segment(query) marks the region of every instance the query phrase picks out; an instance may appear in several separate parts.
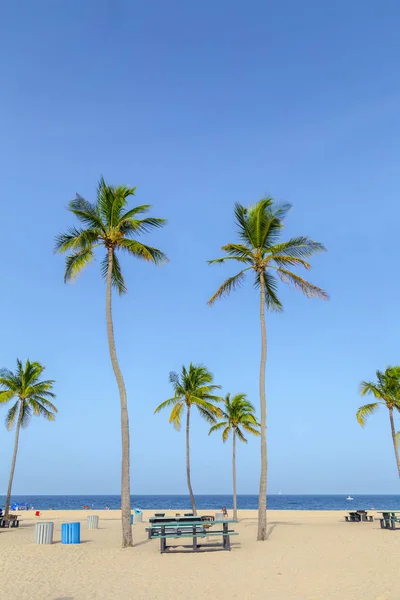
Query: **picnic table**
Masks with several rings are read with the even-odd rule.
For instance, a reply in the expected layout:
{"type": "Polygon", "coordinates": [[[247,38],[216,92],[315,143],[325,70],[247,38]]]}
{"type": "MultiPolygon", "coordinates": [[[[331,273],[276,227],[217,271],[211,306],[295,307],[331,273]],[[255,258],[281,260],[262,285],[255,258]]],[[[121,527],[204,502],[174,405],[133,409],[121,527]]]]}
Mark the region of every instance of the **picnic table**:
{"type": "Polygon", "coordinates": [[[381,528],[386,529],[396,529],[396,522],[400,522],[400,511],[379,511],[380,514],[382,514],[382,518],[380,518],[380,524],[381,528]]]}
{"type": "Polygon", "coordinates": [[[149,519],[150,525],[147,529],[149,539],[160,539],[160,552],[164,553],[178,546],[167,545],[167,540],[174,539],[191,538],[192,542],[191,546],[179,544],[186,548],[190,548],[195,552],[200,550],[200,548],[215,547],[220,547],[224,550],[231,551],[230,536],[239,534],[229,529],[229,524],[237,521],[225,519],[223,520],[205,521],[200,517],[154,517],[149,519]],[[222,542],[199,544],[198,539],[210,538],[208,537],[222,537],[222,542]],[[222,525],[222,530],[209,530],[216,525],[222,525]]]}
{"type": "Polygon", "coordinates": [[[373,520],[373,516],[367,514],[369,513],[365,510],[356,510],[358,511],[353,511],[349,512],[349,516],[345,516],[345,521],[348,522],[355,522],[368,521],[372,522],[373,520]]]}
{"type": "Polygon", "coordinates": [[[18,519],[19,515],[10,514],[7,520],[4,515],[0,518],[0,527],[3,528],[10,528],[8,527],[14,528],[19,527],[19,525],[20,521],[18,519]]]}

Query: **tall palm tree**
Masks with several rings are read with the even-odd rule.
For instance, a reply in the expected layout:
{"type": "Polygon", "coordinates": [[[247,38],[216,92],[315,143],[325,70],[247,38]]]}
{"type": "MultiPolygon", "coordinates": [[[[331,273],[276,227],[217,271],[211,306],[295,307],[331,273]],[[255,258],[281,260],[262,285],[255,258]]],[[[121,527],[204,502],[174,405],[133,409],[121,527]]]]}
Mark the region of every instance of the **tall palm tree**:
{"type": "Polygon", "coordinates": [[[400,478],[400,464],[398,442],[398,434],[396,434],[394,420],[394,410],[400,411],[400,366],[388,367],[384,372],[377,370],[376,373],[377,382],[371,382],[361,381],[360,390],[362,396],[371,395],[375,397],[378,401],[360,407],[356,413],[356,417],[359,424],[364,427],[366,422],[366,418],[377,410],[380,405],[386,406],[389,412],[390,425],[393,445],[398,473],[400,478]]]}
{"type": "Polygon", "coordinates": [[[195,501],[191,483],[190,452],[190,418],[192,406],[196,407],[201,416],[211,424],[215,423],[217,417],[221,417],[222,411],[214,404],[221,401],[220,397],[215,395],[214,392],[222,387],[213,383],[213,376],[209,370],[203,365],[195,365],[190,363],[189,368],[182,366],[181,373],[171,372],[169,376],[169,380],[174,389],[174,396],[160,404],[155,410],[155,414],[167,407],[172,406],[169,422],[172,423],[176,430],[180,429],[182,415],[186,407],[186,470],[187,482],[193,513],[195,516],[197,514],[195,501]]]}
{"type": "Polygon", "coordinates": [[[132,546],[132,530],[130,522],[130,456],[129,425],[126,388],[117,357],[114,336],[112,316],[112,286],[121,296],[127,289],[116,250],[124,251],[128,256],[138,258],[158,265],[166,260],[165,254],[159,250],[139,242],[135,237],[164,225],[164,219],[150,217],[138,218],[150,209],[150,205],[142,205],[131,208],[127,206],[129,197],[135,195],[136,188],[109,185],[101,178],[97,190],[96,203],[91,203],[77,194],[75,199],[70,202],[68,207],[82,225],[80,228],[72,227],[65,233],[56,237],[55,251],[63,253],[70,252],[66,258],[65,282],[75,279],[88,264],[93,261],[95,248],[101,247],[106,251],[101,264],[101,271],[106,283],[106,323],[110,357],[119,390],[121,413],[122,461],[121,492],[122,526],[123,547],[132,546]]]}
{"type": "Polygon", "coordinates": [[[11,493],[18,449],[20,429],[28,426],[32,416],[41,416],[50,421],[54,420],[57,409],[48,398],[55,399],[55,394],[51,391],[55,382],[51,380],[41,380],[40,378],[45,368],[38,362],[26,361],[25,365],[17,358],[17,368],[15,372],[4,368],[0,370],[0,403],[7,403],[15,399],[15,402],[7,412],[5,423],[9,432],[16,424],[14,449],[6,498],[5,509],[5,516],[8,517],[9,513],[11,493]]]}
{"type": "Polygon", "coordinates": [[[254,407],[247,399],[246,394],[235,394],[231,400],[231,396],[228,392],[224,400],[224,407],[222,410],[222,421],[214,425],[210,429],[209,434],[215,431],[223,429],[222,434],[222,439],[225,443],[232,432],[232,448],[233,452],[232,459],[233,483],[233,518],[237,521],[237,501],[236,478],[236,436],[241,441],[247,443],[243,430],[256,436],[260,436],[259,424],[255,416],[255,411],[254,407]]]}
{"type": "Polygon", "coordinates": [[[252,271],[255,277],[254,284],[259,291],[261,336],[261,354],[259,384],[261,427],[261,468],[258,510],[258,540],[265,540],[267,535],[266,501],[267,479],[266,406],[265,383],[265,374],[267,347],[265,317],[265,308],[274,311],[281,311],[283,307],[277,295],[277,280],[274,273],[285,283],[291,284],[308,297],[316,296],[326,300],[328,297],[325,291],[293,273],[292,268],[302,267],[308,270],[312,268],[307,259],[317,252],[325,250],[323,245],[306,237],[291,238],[286,242],[279,242],[284,219],[291,206],[287,204],[278,207],[271,198],[264,198],[256,204],[247,208],[238,203],[235,204],[234,213],[239,239],[238,243],[230,243],[222,247],[227,256],[209,261],[209,264],[222,264],[228,261],[240,262],[242,268],[239,273],[227,279],[210,299],[208,304],[213,305],[216,300],[228,295],[242,284],[247,271],[252,271]]]}

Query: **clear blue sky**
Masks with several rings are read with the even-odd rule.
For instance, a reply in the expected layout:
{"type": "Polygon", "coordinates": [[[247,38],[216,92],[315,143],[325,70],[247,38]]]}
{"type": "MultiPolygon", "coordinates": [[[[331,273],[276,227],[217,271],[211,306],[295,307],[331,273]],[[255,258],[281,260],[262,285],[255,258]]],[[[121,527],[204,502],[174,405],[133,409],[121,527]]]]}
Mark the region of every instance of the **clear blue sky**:
{"type": "MultiPolygon", "coordinates": [[[[74,222],[65,207],[77,192],[92,200],[100,173],[110,182],[138,186],[137,202],[154,204],[153,214],[169,219],[168,227],[146,239],[167,252],[171,262],[161,269],[123,260],[129,294],[114,301],[116,341],[128,391],[131,426],[133,493],[185,493],[184,437],[167,424],[168,414],[153,416],[154,407],[172,394],[167,375],[190,361],[206,363],[226,392],[245,392],[258,407],[259,332],[258,300],[251,283],[210,310],[205,302],[232,269],[206,266],[206,260],[218,256],[221,245],[236,238],[231,209],[235,200],[248,205],[267,193],[293,204],[284,236],[305,234],[326,244],[329,252],[314,259],[311,279],[331,293],[330,303],[306,299],[291,289],[280,288],[286,312],[268,316],[269,489],[270,493],[399,493],[387,414],[382,410],[362,431],[353,415],[360,404],[359,381],[373,378],[376,369],[400,362],[399,276],[398,271],[400,84],[398,75],[400,6],[396,0],[356,2],[314,0],[179,2],[145,1],[24,2],[2,7],[2,62],[0,163],[2,170],[2,275],[0,364],[13,369],[16,357],[40,360],[57,383],[58,420],[53,424],[36,420],[22,434],[13,492],[22,494],[119,493],[120,472],[119,398],[109,362],[105,325],[105,291],[97,262],[73,285],[63,285],[63,259],[52,255],[54,235],[74,222]]],[[[195,417],[192,432],[193,487],[196,493],[228,493],[231,489],[231,447],[207,436],[207,425],[195,417]]],[[[255,440],[238,450],[238,493],[257,493],[259,470],[259,442],[255,440]]],[[[5,491],[14,436],[5,430],[0,435],[0,487],[5,491]]]]}

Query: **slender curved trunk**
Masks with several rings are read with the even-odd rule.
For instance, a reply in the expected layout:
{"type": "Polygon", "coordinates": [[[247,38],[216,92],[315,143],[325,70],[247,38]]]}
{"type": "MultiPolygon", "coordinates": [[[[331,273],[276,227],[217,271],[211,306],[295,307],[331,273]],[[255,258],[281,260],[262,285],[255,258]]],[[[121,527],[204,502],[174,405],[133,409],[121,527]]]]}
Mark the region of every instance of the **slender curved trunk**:
{"type": "Polygon", "coordinates": [[[130,452],[129,425],[126,390],[121,370],[120,369],[117,357],[114,336],[112,316],[112,283],[113,251],[110,247],[108,250],[108,268],[106,286],[106,316],[107,332],[111,362],[118,386],[120,398],[121,414],[122,459],[121,472],[121,501],[122,523],[122,547],[129,547],[133,545],[132,533],[132,529],[130,521],[131,516],[130,495],[130,452]]]}
{"type": "Polygon", "coordinates": [[[5,506],[5,516],[7,519],[9,515],[12,486],[15,469],[19,440],[19,435],[21,424],[23,412],[23,404],[20,399],[20,406],[18,419],[16,427],[15,440],[14,445],[14,449],[8,486],[6,499],[5,506]]]}
{"type": "Polygon", "coordinates": [[[398,444],[395,429],[393,414],[393,408],[389,408],[389,412],[391,429],[393,443],[398,473],[400,479],[400,464],[399,455],[398,444]]]}
{"type": "Polygon", "coordinates": [[[262,541],[266,540],[267,536],[267,519],[266,510],[267,502],[266,498],[267,488],[267,442],[266,438],[267,418],[266,396],[265,389],[265,375],[267,352],[266,327],[265,320],[265,286],[263,273],[260,273],[260,315],[261,337],[261,354],[259,383],[260,405],[261,443],[261,469],[259,493],[258,512],[258,529],[257,540],[262,541]]]}
{"type": "Polygon", "coordinates": [[[186,467],[187,483],[191,502],[192,508],[193,515],[197,515],[196,505],[195,504],[195,500],[191,484],[190,467],[190,404],[187,405],[186,428],[186,467]]]}
{"type": "Polygon", "coordinates": [[[237,520],[237,501],[236,478],[236,431],[237,430],[233,429],[233,457],[232,461],[233,477],[233,520],[237,520]]]}

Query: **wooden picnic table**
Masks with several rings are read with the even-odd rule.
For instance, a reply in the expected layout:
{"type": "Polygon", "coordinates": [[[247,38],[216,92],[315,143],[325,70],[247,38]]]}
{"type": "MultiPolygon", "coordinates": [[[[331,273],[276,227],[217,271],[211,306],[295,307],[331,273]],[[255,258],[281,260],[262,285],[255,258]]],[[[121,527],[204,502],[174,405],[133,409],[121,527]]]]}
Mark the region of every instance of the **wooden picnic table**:
{"type": "Polygon", "coordinates": [[[192,538],[192,543],[190,547],[193,551],[197,551],[203,546],[198,543],[198,538],[215,537],[222,536],[222,543],[206,544],[202,547],[221,547],[225,550],[231,551],[230,538],[231,535],[238,535],[233,530],[229,530],[229,524],[237,521],[227,519],[210,521],[203,521],[201,517],[193,518],[187,520],[183,517],[165,517],[163,518],[153,518],[148,520],[153,524],[148,528],[149,534],[149,539],[160,538],[160,552],[164,553],[175,546],[167,545],[167,539],[192,538]],[[222,531],[209,531],[209,528],[222,523],[222,531]]]}

